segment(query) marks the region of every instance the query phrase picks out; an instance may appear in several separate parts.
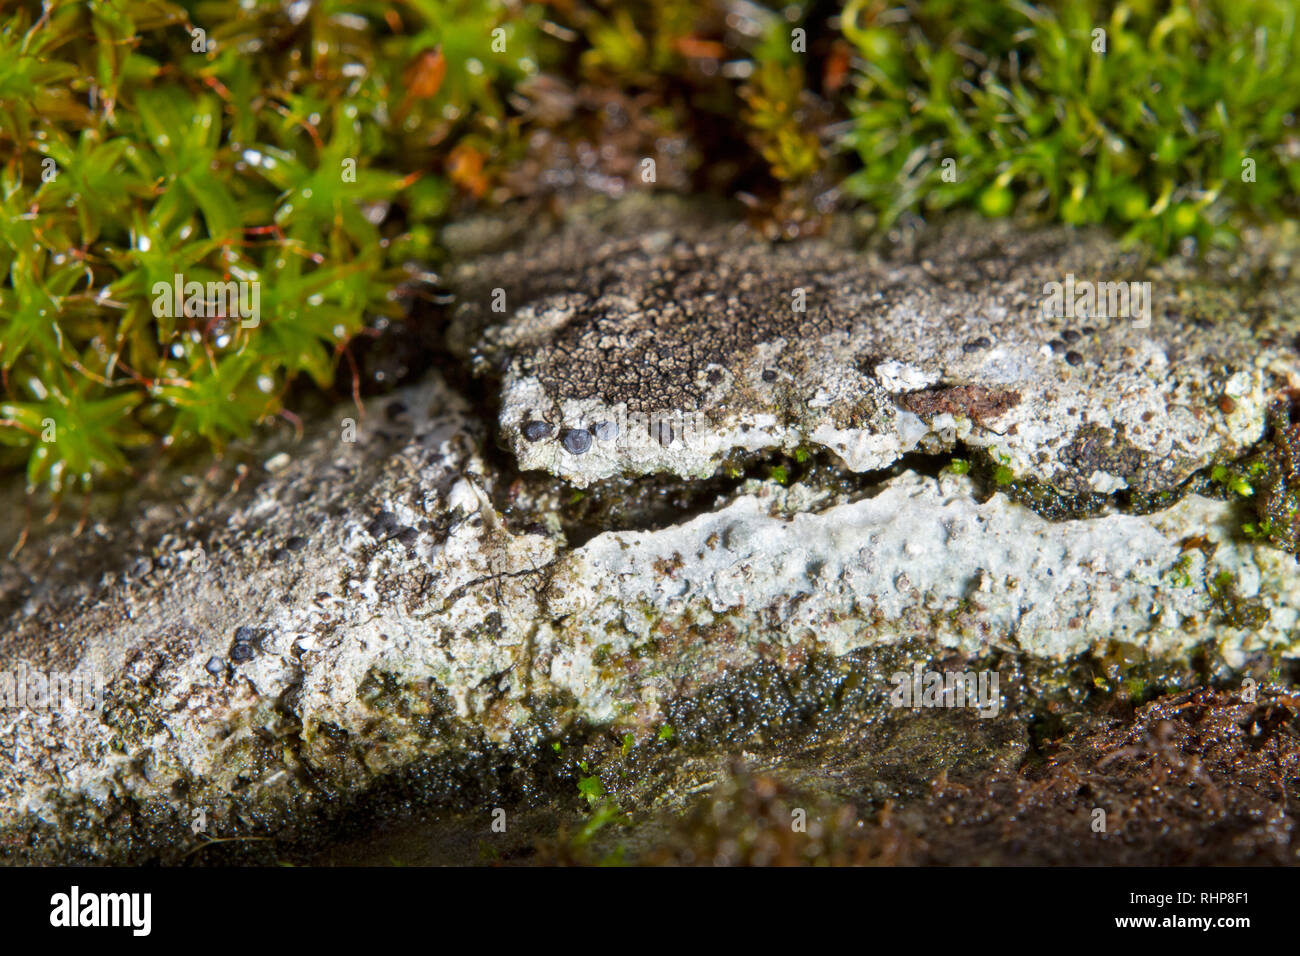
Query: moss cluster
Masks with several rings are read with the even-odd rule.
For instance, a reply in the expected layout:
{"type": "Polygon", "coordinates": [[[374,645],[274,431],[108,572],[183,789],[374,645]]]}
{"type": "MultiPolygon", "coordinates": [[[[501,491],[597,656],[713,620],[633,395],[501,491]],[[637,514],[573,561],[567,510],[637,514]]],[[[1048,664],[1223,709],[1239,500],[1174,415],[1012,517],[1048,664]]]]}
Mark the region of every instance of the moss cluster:
{"type": "Polygon", "coordinates": [[[1300,168],[1293,160],[1296,143],[1295,112],[1300,103],[1300,39],[1293,6],[1285,0],[1207,0],[1203,2],[1068,0],[1045,4],[911,0],[899,5],[852,0],[843,13],[843,29],[864,60],[849,139],[863,163],[847,187],[875,207],[887,224],[904,213],[973,205],[992,217],[1021,211],[1076,224],[1110,223],[1163,252],[1188,236],[1204,245],[1232,242],[1240,215],[1295,207],[1300,168]]]}
{"type": "Polygon", "coordinates": [[[502,114],[502,90],[530,69],[526,48],[536,30],[527,18],[484,0],[384,4],[359,3],[200,2],[184,6],[153,0],[105,0],[93,3],[21,3],[0,29],[0,202],[0,269],[8,280],[0,291],[1,463],[26,463],[29,485],[47,484],[56,494],[127,466],[125,450],[155,444],[180,447],[204,439],[217,446],[280,409],[287,383],[301,374],[327,386],[339,354],[366,325],[401,313],[396,290],[412,277],[404,264],[431,258],[429,225],[446,207],[451,190],[434,159],[502,114]],[[446,70],[451,56],[478,69],[446,70]]]}

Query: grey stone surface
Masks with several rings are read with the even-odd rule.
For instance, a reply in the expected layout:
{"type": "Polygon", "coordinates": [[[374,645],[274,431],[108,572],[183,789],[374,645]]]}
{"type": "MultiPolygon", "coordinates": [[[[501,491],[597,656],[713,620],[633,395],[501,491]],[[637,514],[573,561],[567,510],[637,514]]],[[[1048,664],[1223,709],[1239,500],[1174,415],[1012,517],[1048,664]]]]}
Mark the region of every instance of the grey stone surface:
{"type": "Polygon", "coordinates": [[[547,537],[507,534],[484,501],[496,478],[486,471],[465,405],[436,379],[372,404],[350,443],[340,437],[356,409],[343,405],[297,444],[281,439],[262,449],[243,492],[204,483],[178,500],[151,504],[134,495],[116,521],[93,526],[81,537],[36,535],[0,575],[0,598],[13,613],[0,641],[0,670],[85,674],[103,687],[103,708],[20,706],[0,709],[0,748],[8,765],[0,778],[0,826],[27,812],[55,820],[69,806],[92,815],[113,798],[203,806],[215,821],[251,802],[313,800],[308,780],[320,773],[344,790],[411,759],[434,732],[420,722],[432,714],[473,719],[484,731],[499,718],[503,734],[521,720],[513,710],[527,687],[536,589],[556,549],[547,537]],[[373,702],[383,681],[409,682],[407,707],[391,727],[373,702]],[[400,423],[386,422],[382,408],[395,398],[408,408],[400,423]]]}
{"type": "Polygon", "coordinates": [[[454,275],[464,293],[454,339],[481,370],[502,376],[501,431],[524,468],[546,470],[580,487],[607,477],[664,471],[695,478],[711,475],[730,455],[803,447],[827,447],[852,471],[879,470],[911,451],[937,452],[960,446],[986,450],[1018,475],[1039,479],[1064,494],[1167,491],[1212,462],[1234,457],[1262,436],[1266,404],[1284,387],[1300,384],[1300,296],[1288,262],[1244,255],[1220,278],[1207,278],[1205,267],[1179,259],[1151,269],[1100,234],[1060,229],[1025,231],[1007,223],[961,220],[901,248],[862,253],[843,240],[772,246],[741,224],[688,213],[666,221],[664,205],[625,203],[604,216],[578,217],[566,230],[464,263],[454,275]],[[1150,319],[1104,315],[1044,316],[1048,283],[1150,282],[1150,319]],[[558,437],[568,429],[592,429],[606,421],[620,424],[617,435],[577,449],[558,437]],[[550,436],[525,435],[530,421],[550,424],[550,436]]]}
{"type": "MultiPolygon", "coordinates": [[[[841,488],[753,479],[723,490],[716,503],[654,525],[569,541],[553,513],[554,491],[489,452],[484,415],[436,375],[367,404],[364,416],[349,404],[315,415],[303,438],[273,431],[233,451],[205,475],[183,465],[152,468],[127,490],[116,514],[93,519],[81,534],[36,521],[24,549],[0,567],[0,672],[80,673],[103,688],[102,707],[0,706],[0,835],[46,833],[33,858],[125,859],[138,854],[142,820],[179,848],[199,839],[187,828],[197,807],[217,834],[328,812],[328,805],[432,757],[463,768],[488,749],[508,761],[580,726],[651,736],[672,707],[757,664],[783,668],[919,636],[966,655],[996,648],[1055,661],[1117,640],[1169,657],[1210,641],[1231,665],[1253,654],[1299,654],[1300,580],[1292,557],[1236,534],[1232,505],[1190,494],[1171,508],[1051,523],[1000,494],[982,502],[968,477],[907,471],[841,488]],[[1224,574],[1253,614],[1228,616],[1220,586],[1224,574]]],[[[817,442],[829,427],[852,451],[849,464],[882,465],[910,447],[942,447],[952,439],[999,448],[1022,467],[1069,488],[1106,473],[1142,487],[1163,487],[1256,433],[1255,405],[1290,372],[1295,354],[1249,337],[1280,333],[1278,314],[1263,314],[1205,345],[1166,314],[1154,326],[1160,339],[1115,330],[1096,339],[1086,376],[1038,348],[1045,332],[1008,308],[1007,268],[1047,274],[1072,253],[1060,240],[868,271],[892,277],[889,289],[872,287],[850,254],[817,244],[772,250],[743,247],[736,232],[708,231],[686,244],[661,234],[591,248],[582,262],[609,262],[604,292],[556,292],[487,333],[480,360],[507,359],[502,425],[508,436],[525,414],[553,427],[539,440],[515,446],[525,467],[547,463],[579,484],[616,468],[706,473],[739,442],[752,449],[817,442]],[[630,458],[606,426],[588,444],[569,438],[583,416],[520,402],[547,374],[591,383],[577,400],[591,417],[608,413],[613,374],[621,403],[698,397],[710,413],[732,416],[732,436],[689,463],[672,443],[630,458]],[[643,357],[658,341],[673,351],[686,340],[686,320],[732,338],[712,345],[724,382],[711,386],[691,359],[622,375],[615,345],[643,357]],[[819,335],[794,336],[760,285],[744,286],[744,262],[790,280],[812,275],[819,335]],[[1120,449],[1077,450],[1088,427],[1117,428],[1142,409],[1162,409],[1120,449]],[[620,286],[657,273],[664,298],[611,313],[620,286]],[[954,388],[1021,391],[1020,402],[952,411],[954,388]],[[557,341],[615,338],[593,352],[593,366],[560,365],[557,341]],[[926,347],[905,333],[918,314],[938,313],[942,332],[926,347]],[[857,302],[869,317],[841,332],[827,302],[857,302]],[[1216,389],[1243,382],[1234,411],[1214,411],[1216,389]],[[652,332],[636,326],[658,300],[666,321],[652,332]],[[997,343],[975,354],[960,347],[972,334],[997,343]],[[739,320],[754,310],[751,324],[718,327],[719,316],[739,320]]],[[[571,233],[539,253],[554,267],[586,247],[571,233]]],[[[452,330],[462,349],[479,340],[472,307],[452,330]]],[[[22,487],[0,488],[16,535],[22,487]]],[[[461,278],[488,276],[508,259],[479,259],[461,278]]],[[[598,280],[580,268],[565,280],[580,286],[598,280]]]]}
{"type": "Polygon", "coordinates": [[[659,531],[607,532],[572,550],[551,536],[511,533],[487,500],[495,485],[457,400],[435,382],[398,396],[411,411],[406,433],[385,440],[363,422],[357,444],[341,443],[333,426],[310,437],[252,491],[166,526],[140,561],[132,560],[79,601],[63,603],[61,585],[77,569],[51,570],[61,557],[38,542],[3,574],[5,595],[27,595],[0,645],[0,665],[95,674],[106,690],[103,710],[6,708],[0,733],[8,765],[0,783],[0,822],[13,826],[29,811],[49,819],[117,797],[206,807],[216,821],[253,805],[314,800],[310,779],[329,779],[333,787],[361,787],[429,752],[461,746],[469,731],[518,749],[580,721],[653,729],[673,702],[760,660],[792,661],[922,634],[969,654],[995,646],[1058,658],[1116,638],[1169,654],[1213,638],[1231,661],[1262,648],[1292,654],[1300,591],[1292,558],[1265,546],[1234,542],[1226,525],[1229,505],[1192,496],[1163,513],[1051,523],[998,495],[981,506],[966,478],[903,474],[862,499],[834,503],[803,489],[753,482],[724,507],[659,531]],[[1266,624],[1252,629],[1222,625],[1205,582],[1224,570],[1269,613],[1266,624]],[[1212,559],[1180,545],[1192,530],[1220,544],[1212,559]],[[297,551],[282,548],[294,536],[307,539],[297,551]]]}

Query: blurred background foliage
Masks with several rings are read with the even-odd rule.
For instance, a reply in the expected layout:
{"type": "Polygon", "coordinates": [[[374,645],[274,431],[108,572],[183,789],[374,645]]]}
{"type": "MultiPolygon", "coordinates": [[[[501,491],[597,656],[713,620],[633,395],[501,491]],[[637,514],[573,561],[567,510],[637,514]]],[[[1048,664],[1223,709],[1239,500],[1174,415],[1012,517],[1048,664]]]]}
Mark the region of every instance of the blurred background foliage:
{"type": "Polygon", "coordinates": [[[59,497],[167,451],[224,444],[286,408],[303,384],[358,393],[356,351],[438,295],[439,225],[476,209],[526,202],[544,209],[584,195],[642,189],[721,193],[744,201],[758,230],[775,240],[816,232],[836,206],[852,202],[866,221],[885,229],[903,216],[968,205],[986,213],[1115,225],[1159,254],[1179,242],[1230,243],[1243,216],[1293,212],[1300,170],[1294,112],[1300,87],[1294,8],[1281,0],[1030,4],[949,0],[810,2],[769,8],[742,0],[550,0],[541,4],[495,0],[194,0],[18,0],[0,15],[0,470],[25,467],[29,486],[59,497]],[[154,315],[152,288],[178,274],[188,281],[257,281],[261,321],[253,328],[228,315],[154,315]],[[1255,160],[1255,182],[1242,182],[1242,158],[1255,160]],[[1093,52],[1097,27],[1106,29],[1105,54],[1093,52]],[[643,181],[644,158],[655,159],[655,182],[643,181]]]}

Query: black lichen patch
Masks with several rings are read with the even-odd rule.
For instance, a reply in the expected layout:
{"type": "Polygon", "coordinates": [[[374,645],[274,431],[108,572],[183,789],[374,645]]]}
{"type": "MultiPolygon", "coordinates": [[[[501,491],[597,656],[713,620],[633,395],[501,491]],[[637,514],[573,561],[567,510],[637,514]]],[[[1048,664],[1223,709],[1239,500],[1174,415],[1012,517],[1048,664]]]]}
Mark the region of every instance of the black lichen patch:
{"type": "Polygon", "coordinates": [[[525,439],[531,442],[536,442],[550,437],[553,432],[552,426],[545,422],[537,420],[530,420],[523,424],[521,431],[525,439]]]}
{"type": "Polygon", "coordinates": [[[592,439],[592,433],[585,429],[570,428],[564,431],[561,436],[561,443],[565,450],[574,455],[581,455],[590,450],[592,439]]]}
{"type": "MultiPolygon", "coordinates": [[[[568,318],[521,354],[499,353],[490,343],[479,341],[480,329],[496,319],[473,311],[481,296],[471,287],[461,290],[467,308],[454,325],[453,346],[476,354],[475,369],[486,374],[500,357],[537,376],[545,393],[554,399],[597,400],[647,414],[668,409],[695,410],[705,406],[708,392],[717,390],[756,345],[782,339],[797,343],[850,328],[855,317],[842,310],[837,315],[822,307],[835,285],[834,271],[826,263],[810,264],[758,241],[746,226],[733,234],[716,226],[720,217],[735,222],[739,208],[714,202],[707,212],[678,210],[671,223],[678,233],[663,250],[647,256],[642,247],[643,237],[661,227],[663,209],[621,209],[608,225],[620,238],[611,240],[564,231],[543,249],[476,269],[474,283],[489,275],[493,284],[505,287],[510,301],[527,302],[558,293],[590,289],[572,300],[568,318]],[[789,289],[805,288],[808,311],[793,311],[789,289]]],[[[754,382],[781,377],[771,368],[754,370],[754,382]]],[[[840,256],[835,268],[843,269],[852,257],[840,256]]]]}
{"type": "MultiPolygon", "coordinates": [[[[629,410],[647,413],[671,408],[693,410],[705,403],[708,376],[697,378],[697,370],[722,364],[758,344],[782,337],[797,341],[849,327],[849,317],[792,313],[782,287],[808,281],[807,276],[789,273],[762,259],[749,263],[750,270],[768,266],[770,275],[745,271],[721,258],[696,259],[688,255],[675,261],[652,285],[642,285],[644,276],[605,280],[606,295],[590,301],[549,341],[537,347],[528,358],[548,395],[577,400],[598,399],[612,405],[625,402],[629,410]],[[714,304],[711,311],[692,316],[705,302],[714,304]],[[636,301],[635,311],[620,307],[620,301],[636,301]]],[[[770,367],[760,374],[764,382],[774,383],[780,375],[770,367]]]]}
{"type": "Polygon", "coordinates": [[[1163,486],[1165,482],[1154,479],[1159,463],[1131,443],[1127,438],[1124,426],[1120,425],[1113,429],[1098,425],[1089,425],[1080,429],[1073,440],[1058,453],[1058,459],[1070,469],[1072,473],[1086,479],[1098,471],[1126,479],[1131,487],[1163,486]]]}
{"type": "Polygon", "coordinates": [[[380,512],[367,526],[367,533],[373,538],[387,538],[400,529],[400,523],[394,514],[386,510],[380,512]]]}

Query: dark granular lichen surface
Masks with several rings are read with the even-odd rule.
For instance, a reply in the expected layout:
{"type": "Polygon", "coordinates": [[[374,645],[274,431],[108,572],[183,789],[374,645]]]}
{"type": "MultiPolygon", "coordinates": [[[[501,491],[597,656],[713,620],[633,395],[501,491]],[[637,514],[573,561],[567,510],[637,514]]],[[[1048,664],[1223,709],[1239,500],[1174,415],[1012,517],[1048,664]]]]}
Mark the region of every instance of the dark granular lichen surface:
{"type": "Polygon", "coordinates": [[[674,245],[666,263],[634,259],[626,263],[623,275],[612,275],[597,298],[584,303],[554,339],[539,346],[528,358],[549,393],[576,399],[595,398],[610,404],[626,403],[630,409],[649,412],[667,407],[696,409],[707,403],[710,371],[734,372],[737,359],[752,345],[785,336],[820,336],[850,328],[850,317],[815,307],[805,315],[792,312],[793,290],[802,287],[810,301],[817,302],[827,292],[818,278],[775,256],[760,275],[751,262],[730,261],[727,257],[702,256],[688,245],[674,245]]]}
{"type": "Polygon", "coordinates": [[[1300,375],[1300,294],[1285,267],[1248,265],[1249,288],[1220,268],[1177,261],[1153,269],[1100,234],[959,220],[924,230],[906,244],[860,248],[842,238],[773,245],[725,213],[702,214],[640,200],[593,213],[508,253],[465,261],[452,275],[460,297],[449,343],[501,383],[501,429],[525,468],[542,468],[579,484],[614,475],[666,471],[699,476],[720,463],[732,447],[789,446],[793,439],[825,445],[855,471],[885,467],[908,451],[944,451],[961,439],[1005,455],[1012,470],[1070,495],[1128,488],[1144,495],[1174,489],[1201,467],[1238,456],[1261,437],[1268,398],[1300,375]],[[671,409],[701,413],[707,428],[723,437],[702,451],[677,444],[670,452],[561,456],[543,442],[526,449],[519,440],[525,421],[536,418],[566,427],[583,403],[649,414],[671,409]],[[1151,282],[1149,325],[1141,316],[1055,315],[1045,308],[1048,282],[1151,282]],[[494,290],[505,290],[506,313],[491,312],[494,290]]]}

